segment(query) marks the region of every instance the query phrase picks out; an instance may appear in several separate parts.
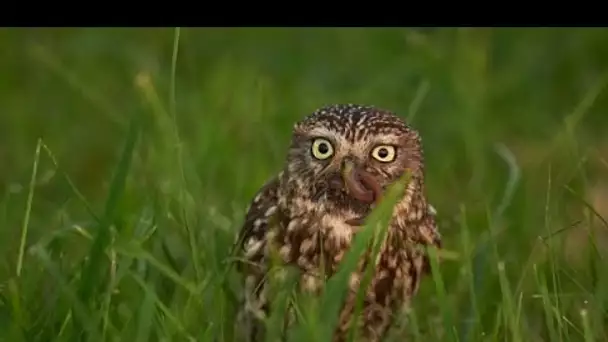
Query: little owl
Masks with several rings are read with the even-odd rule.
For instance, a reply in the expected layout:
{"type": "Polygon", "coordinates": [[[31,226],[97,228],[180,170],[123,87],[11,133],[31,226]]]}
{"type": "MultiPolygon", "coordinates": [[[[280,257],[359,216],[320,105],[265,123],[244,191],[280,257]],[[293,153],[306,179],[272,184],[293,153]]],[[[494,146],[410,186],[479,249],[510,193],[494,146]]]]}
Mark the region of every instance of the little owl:
{"type": "Polygon", "coordinates": [[[240,257],[245,260],[238,269],[245,274],[245,297],[242,314],[256,323],[248,334],[254,340],[263,324],[261,320],[269,314],[267,272],[277,255],[282,263],[296,267],[300,270],[299,289],[314,294],[319,294],[325,281],[335,273],[366,217],[375,206],[386,189],[408,171],[411,177],[402,197],[397,202],[368,287],[364,296],[358,318],[353,316],[355,299],[362,276],[364,262],[360,262],[358,270],[350,275],[350,290],[340,311],[338,323],[334,331],[334,341],[344,341],[350,332],[353,320],[357,318],[357,334],[366,341],[379,341],[384,337],[396,314],[408,305],[412,296],[417,292],[421,279],[429,270],[428,256],[418,245],[440,247],[441,238],[436,225],[434,211],[425,198],[423,153],[419,134],[395,114],[372,106],[347,104],[323,107],[295,124],[283,171],[270,180],[258,191],[249,208],[239,238],[240,257]]]}

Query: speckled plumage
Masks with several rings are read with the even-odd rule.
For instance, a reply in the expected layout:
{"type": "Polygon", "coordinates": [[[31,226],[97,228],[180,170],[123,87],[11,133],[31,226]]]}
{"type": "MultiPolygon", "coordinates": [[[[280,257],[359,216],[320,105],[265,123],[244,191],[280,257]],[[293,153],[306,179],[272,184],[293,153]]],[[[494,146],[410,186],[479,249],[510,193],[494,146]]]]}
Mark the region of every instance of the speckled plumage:
{"type": "MultiPolygon", "coordinates": [[[[380,341],[391,324],[396,313],[407,306],[411,297],[416,293],[422,276],[427,272],[428,260],[417,244],[440,246],[440,235],[436,226],[434,211],[425,198],[423,153],[419,134],[395,114],[375,107],[348,104],[323,107],[295,124],[284,169],[259,190],[249,207],[239,238],[242,256],[247,261],[238,268],[245,274],[246,297],[243,314],[253,320],[263,318],[268,312],[265,278],[269,266],[271,249],[276,248],[281,262],[297,266],[302,272],[299,284],[301,290],[318,293],[322,288],[326,278],[332,276],[342,260],[363,220],[370,212],[385,189],[409,170],[413,175],[403,197],[397,204],[368,289],[359,321],[359,334],[367,341],[380,341]]],[[[359,272],[352,273],[350,280],[351,291],[347,296],[335,334],[334,341],[343,341],[349,331],[354,302],[365,260],[361,260],[359,272]]]]}

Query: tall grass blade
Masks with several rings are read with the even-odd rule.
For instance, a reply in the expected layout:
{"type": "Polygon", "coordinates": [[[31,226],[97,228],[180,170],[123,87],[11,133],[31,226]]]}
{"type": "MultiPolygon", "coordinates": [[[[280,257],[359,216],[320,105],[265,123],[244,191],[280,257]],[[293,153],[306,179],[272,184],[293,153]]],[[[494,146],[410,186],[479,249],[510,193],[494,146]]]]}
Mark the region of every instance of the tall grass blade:
{"type": "MultiPolygon", "coordinates": [[[[176,79],[177,61],[179,49],[180,35],[181,30],[178,26],[174,31],[174,35],[172,55],[171,62],[170,87],[170,91],[169,100],[171,115],[175,121],[176,115],[176,79]]],[[[177,123],[174,128],[177,129],[177,123]]]]}
{"type": "MultiPolygon", "coordinates": [[[[287,336],[289,327],[287,323],[290,318],[290,314],[289,310],[293,309],[291,305],[292,294],[296,288],[299,272],[291,268],[287,267],[273,272],[269,275],[269,284],[272,295],[271,308],[271,315],[266,319],[265,338],[266,342],[280,341],[283,336],[287,336]]],[[[295,319],[295,310],[293,316],[295,319]]]]}
{"type": "Polygon", "coordinates": [[[443,277],[440,271],[439,260],[439,256],[436,248],[429,248],[428,250],[431,267],[431,275],[434,282],[443,321],[442,324],[445,329],[445,333],[448,341],[456,341],[460,338],[455,334],[456,330],[454,319],[454,313],[450,298],[448,297],[443,277]]]}
{"type": "Polygon", "coordinates": [[[106,335],[108,328],[110,324],[110,310],[112,298],[112,294],[114,290],[117,283],[117,253],[113,248],[109,251],[110,257],[109,278],[106,291],[104,300],[101,309],[103,313],[102,330],[102,340],[106,340],[106,335]]]}
{"type": "Polygon", "coordinates": [[[131,122],[124,147],[121,156],[111,183],[108,197],[106,203],[104,213],[99,222],[93,243],[88,254],[88,261],[85,263],[80,284],[79,293],[80,300],[84,303],[91,303],[96,293],[101,285],[102,274],[106,273],[106,268],[102,264],[106,248],[109,244],[111,235],[110,226],[115,217],[116,210],[119,202],[125,190],[126,181],[139,133],[139,126],[134,118],[131,122]]]}
{"type": "Polygon", "coordinates": [[[503,314],[506,322],[506,326],[511,330],[511,341],[522,341],[522,337],[519,324],[517,320],[517,314],[516,307],[511,291],[508,279],[506,273],[505,266],[504,262],[498,262],[498,269],[500,285],[503,296],[502,299],[503,314]]]}
{"type": "Polygon", "coordinates": [[[59,164],[55,155],[46,143],[42,142],[42,147],[46,152],[56,170],[58,170],[63,176],[65,180],[68,184],[74,194],[83,204],[89,215],[93,217],[98,223],[99,221],[98,215],[95,212],[90,204],[68,175],[63,169],[59,167],[59,164]]]}
{"type": "Polygon", "coordinates": [[[472,244],[469,227],[467,221],[465,205],[461,205],[461,225],[461,240],[463,253],[466,257],[463,265],[469,288],[469,295],[470,299],[465,312],[467,313],[463,320],[460,323],[460,334],[459,339],[466,341],[471,340],[471,335],[477,331],[471,327],[480,322],[480,318],[475,288],[475,277],[473,261],[471,257],[474,253],[474,248],[472,244]]]}
{"type": "Polygon", "coordinates": [[[119,254],[134,258],[137,258],[145,261],[155,268],[160,271],[160,273],[172,280],[176,284],[188,291],[190,295],[200,297],[200,293],[204,290],[205,286],[209,282],[204,282],[201,284],[195,284],[179,275],[170,267],[165,265],[151,254],[145,250],[137,243],[132,242],[127,244],[121,243],[117,243],[115,247],[116,252],[119,254]]]}
{"type": "Polygon", "coordinates": [[[16,269],[17,278],[21,276],[25,250],[25,247],[29,225],[32,204],[38,168],[38,165],[42,141],[39,138],[36,148],[34,161],[30,181],[28,194],[26,208],[21,231],[21,235],[19,249],[18,259],[16,269]]]}
{"type": "Polygon", "coordinates": [[[572,113],[571,113],[564,118],[564,122],[566,130],[565,134],[567,134],[570,138],[574,138],[574,130],[595,103],[597,99],[608,83],[608,72],[604,71],[590,88],[572,113]]]}
{"type": "Polygon", "coordinates": [[[407,328],[412,334],[413,336],[413,341],[419,342],[423,341],[423,337],[421,332],[420,331],[420,324],[415,310],[411,309],[408,313],[407,317],[409,317],[407,328]]]}
{"type": "Polygon", "coordinates": [[[150,292],[151,291],[144,291],[144,298],[139,310],[139,314],[137,334],[135,341],[138,342],[146,342],[151,340],[150,337],[154,319],[156,311],[154,304],[154,298],[150,292]]]}
{"type": "MultiPolygon", "coordinates": [[[[177,169],[173,175],[178,178],[178,198],[180,203],[179,214],[186,232],[191,256],[191,260],[197,281],[201,279],[201,274],[200,257],[196,235],[191,226],[188,214],[188,207],[185,174],[183,160],[183,152],[182,143],[180,139],[176,116],[173,110],[170,111],[173,113],[168,115],[155,88],[150,75],[146,72],[142,72],[136,76],[135,82],[144,99],[151,108],[157,119],[161,121],[162,128],[171,127],[166,133],[169,138],[163,136],[163,143],[176,149],[175,152],[172,148],[169,152],[171,157],[169,161],[172,165],[176,165],[177,169]],[[171,121],[166,120],[169,115],[171,121]]],[[[173,63],[177,63],[177,58],[179,38],[179,30],[175,30],[174,45],[172,59],[173,63]]],[[[172,87],[175,87],[174,80],[174,76],[172,76],[172,87]]],[[[176,72],[176,65],[172,67],[172,72],[176,72]]],[[[174,99],[174,95],[170,94],[170,99],[174,99]]],[[[171,89],[171,94],[176,90],[171,89]]]]}
{"type": "Polygon", "coordinates": [[[201,274],[201,268],[199,262],[199,254],[196,235],[190,224],[186,206],[186,179],[183,158],[183,150],[177,121],[176,102],[176,80],[177,62],[179,49],[180,35],[181,30],[178,26],[174,31],[174,38],[171,65],[170,91],[169,102],[170,111],[173,122],[173,142],[176,149],[176,154],[180,185],[179,195],[182,206],[181,210],[182,220],[188,232],[188,237],[192,256],[192,260],[197,280],[200,280],[201,274]]]}
{"type": "Polygon", "coordinates": [[[23,306],[21,295],[15,278],[8,280],[8,301],[10,302],[11,312],[11,318],[10,330],[8,334],[11,340],[18,341],[25,341],[25,335],[23,330],[27,328],[28,322],[26,309],[23,306]]]}
{"type": "MultiPolygon", "coordinates": [[[[587,201],[575,192],[570,186],[566,185],[562,186],[579,202],[588,210],[593,214],[593,216],[600,220],[602,224],[602,228],[607,229],[608,231],[608,221],[587,201]]],[[[597,256],[601,256],[601,254],[597,256]]]]}
{"type": "Polygon", "coordinates": [[[424,80],[420,85],[415,94],[414,100],[411,103],[408,110],[408,115],[407,119],[409,123],[412,123],[421,106],[424,99],[428,93],[430,89],[430,83],[428,80],[424,80]]]}
{"type": "Polygon", "coordinates": [[[580,313],[581,318],[583,327],[584,335],[585,342],[592,342],[596,341],[592,330],[589,321],[588,315],[588,311],[586,310],[581,310],[580,313]]]}
{"type": "MultiPolygon", "coordinates": [[[[509,172],[507,182],[504,189],[503,195],[499,204],[489,218],[489,222],[488,239],[479,244],[476,249],[473,258],[472,265],[473,269],[472,276],[471,292],[472,296],[479,293],[478,289],[483,289],[487,279],[484,267],[485,262],[491,258],[491,252],[490,248],[496,249],[496,244],[499,237],[499,232],[496,228],[496,222],[500,222],[505,210],[511,202],[516,188],[519,183],[521,176],[520,168],[512,152],[503,144],[495,144],[495,151],[507,164],[509,172]]],[[[464,341],[468,340],[468,336],[470,336],[470,330],[469,325],[464,325],[463,329],[459,329],[459,339],[464,341]]],[[[466,316],[468,321],[474,319],[473,307],[469,307],[467,311],[466,316]]]]}
{"type": "Polygon", "coordinates": [[[39,260],[50,275],[54,278],[69,301],[71,305],[74,321],[78,321],[79,329],[75,332],[87,332],[89,338],[83,340],[95,341],[99,341],[101,335],[96,326],[92,311],[88,309],[83,301],[78,297],[76,289],[71,288],[71,287],[62,274],[58,266],[41,246],[35,245],[30,249],[31,254],[39,260]]]}
{"type": "Polygon", "coordinates": [[[544,273],[539,272],[536,263],[533,267],[535,274],[538,288],[539,288],[543,304],[544,314],[545,318],[545,322],[549,335],[551,341],[558,341],[558,336],[555,325],[554,326],[553,313],[554,309],[551,300],[547,286],[545,277],[544,273]]]}
{"type": "Polygon", "coordinates": [[[141,277],[134,273],[129,274],[137,283],[141,287],[145,294],[151,298],[157,307],[160,311],[183,336],[189,341],[195,341],[194,337],[190,335],[182,324],[178,317],[173,314],[170,308],[165,305],[158,297],[156,293],[149,283],[148,283],[141,277]]]}
{"type": "MultiPolygon", "coordinates": [[[[558,331],[558,341],[563,341],[565,335],[567,335],[567,325],[562,322],[563,317],[561,314],[561,302],[559,296],[556,294],[561,292],[561,285],[557,262],[557,253],[553,246],[553,241],[549,240],[546,242],[548,250],[548,258],[551,274],[551,283],[552,293],[555,293],[553,300],[554,306],[554,312],[557,323],[558,331]]],[[[544,223],[547,236],[552,236],[554,233],[551,228],[552,223],[550,214],[552,202],[552,186],[553,182],[552,165],[549,164],[548,169],[546,198],[545,202],[544,223]]]]}

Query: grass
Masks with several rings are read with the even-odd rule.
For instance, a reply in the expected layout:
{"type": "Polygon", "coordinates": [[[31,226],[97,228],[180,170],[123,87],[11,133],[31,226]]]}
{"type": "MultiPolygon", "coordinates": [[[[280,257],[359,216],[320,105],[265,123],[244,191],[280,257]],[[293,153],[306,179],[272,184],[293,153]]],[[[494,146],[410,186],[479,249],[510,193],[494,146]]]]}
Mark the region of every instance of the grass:
{"type": "MultiPolygon", "coordinates": [[[[399,112],[421,131],[425,150],[428,196],[438,211],[445,246],[452,257],[440,262],[433,259],[431,276],[426,278],[410,312],[405,315],[388,340],[446,341],[608,341],[608,277],[605,272],[608,243],[608,186],[608,140],[604,138],[607,120],[608,30],[594,29],[178,29],[4,29],[0,35],[6,53],[1,56],[0,115],[0,253],[0,341],[232,341],[240,280],[231,265],[230,248],[248,202],[260,185],[281,167],[293,122],[323,104],[338,102],[370,103],[399,112]]],[[[337,276],[323,299],[295,301],[304,321],[291,337],[300,341],[327,338],[345,280],[337,276]]],[[[275,306],[282,309],[289,299],[289,283],[281,286],[275,306]]],[[[272,332],[278,337],[280,320],[277,315],[268,322],[272,332]]]]}

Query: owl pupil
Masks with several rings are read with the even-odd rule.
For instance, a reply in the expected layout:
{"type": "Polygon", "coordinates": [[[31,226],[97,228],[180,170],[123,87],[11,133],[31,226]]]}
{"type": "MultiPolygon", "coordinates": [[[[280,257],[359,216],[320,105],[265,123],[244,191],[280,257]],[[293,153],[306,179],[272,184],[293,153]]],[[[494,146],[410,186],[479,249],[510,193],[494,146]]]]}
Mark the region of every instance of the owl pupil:
{"type": "Polygon", "coordinates": [[[318,148],[320,153],[324,154],[328,152],[329,150],[328,146],[327,145],[327,144],[322,143],[324,144],[320,144],[318,148]]]}
{"type": "Polygon", "coordinates": [[[384,148],[383,148],[378,151],[378,155],[382,158],[384,158],[388,156],[388,150],[384,148]]]}

